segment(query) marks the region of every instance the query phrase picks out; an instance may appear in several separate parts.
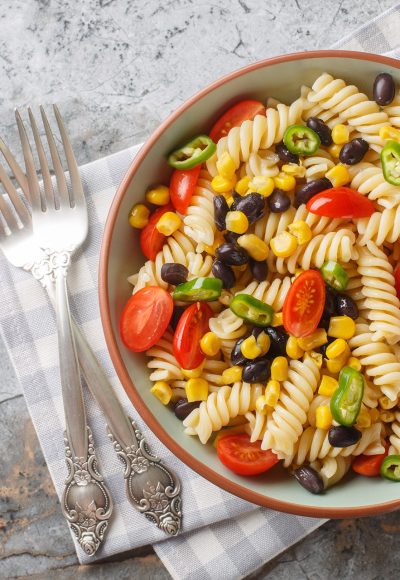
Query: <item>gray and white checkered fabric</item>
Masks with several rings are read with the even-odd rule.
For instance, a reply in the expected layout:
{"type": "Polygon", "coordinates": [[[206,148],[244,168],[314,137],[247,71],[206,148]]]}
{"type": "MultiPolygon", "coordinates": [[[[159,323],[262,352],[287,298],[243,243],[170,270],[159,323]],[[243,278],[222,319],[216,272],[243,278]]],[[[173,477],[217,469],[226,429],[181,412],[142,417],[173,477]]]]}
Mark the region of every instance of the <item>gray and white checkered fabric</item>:
{"type": "MultiPolygon", "coordinates": [[[[133,409],[113,369],[104,340],[99,316],[97,294],[97,271],[100,240],[109,206],[118,184],[138,149],[137,146],[85,166],[81,170],[90,214],[90,235],[71,269],[70,290],[72,311],[108,375],[126,411],[135,418],[145,432],[153,451],[163,458],[179,475],[183,481],[184,535],[166,541],[162,532],[135,511],[125,497],[121,466],[106,435],[104,418],[89,394],[85,392],[89,423],[92,429],[100,463],[115,504],[113,518],[104,547],[95,555],[98,559],[151,543],[173,577],[193,580],[242,578],[296,542],[322,524],[323,520],[291,516],[260,508],[222,491],[185,466],[159,442],[133,409]]],[[[0,322],[5,341],[16,369],[57,493],[61,494],[66,471],[64,457],[63,428],[64,424],[57,355],[55,320],[46,295],[39,285],[30,275],[9,266],[4,257],[0,255],[0,322]]],[[[393,45],[400,29],[400,4],[334,47],[398,55],[398,47],[393,45]]],[[[90,561],[78,550],[78,556],[84,564],[90,561]]]]}

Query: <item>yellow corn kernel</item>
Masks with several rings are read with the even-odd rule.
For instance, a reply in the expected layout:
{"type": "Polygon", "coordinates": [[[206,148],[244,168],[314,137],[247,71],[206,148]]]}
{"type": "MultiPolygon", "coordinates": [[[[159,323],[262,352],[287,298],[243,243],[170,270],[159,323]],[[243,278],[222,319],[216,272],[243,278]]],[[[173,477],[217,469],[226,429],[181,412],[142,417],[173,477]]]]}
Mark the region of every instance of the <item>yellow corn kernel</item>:
{"type": "Polygon", "coordinates": [[[231,180],[234,178],[236,169],[235,164],[232,158],[226,150],[221,156],[216,163],[216,166],[219,174],[226,179],[231,180]]]}
{"type": "Polygon", "coordinates": [[[285,356],[279,356],[273,359],[271,366],[271,379],[278,381],[284,381],[288,379],[288,362],[285,356]]]}
{"type": "Polygon", "coordinates": [[[343,186],[351,181],[351,178],[348,170],[346,166],[340,163],[339,163],[328,171],[324,176],[329,179],[334,187],[339,187],[343,186]]]}
{"type": "Polygon", "coordinates": [[[261,354],[264,355],[269,351],[271,345],[271,341],[269,336],[266,332],[262,332],[257,336],[256,341],[257,345],[261,350],[261,354]]]}
{"type": "Polygon", "coordinates": [[[235,190],[239,195],[244,196],[247,192],[251,181],[251,177],[250,176],[246,176],[242,178],[236,183],[235,190]]]}
{"type": "Polygon", "coordinates": [[[289,337],[286,346],[286,353],[289,357],[290,358],[296,360],[300,359],[304,354],[304,353],[303,349],[301,349],[298,343],[298,339],[296,337],[290,336],[289,337]]]}
{"type": "Polygon", "coordinates": [[[129,214],[129,224],[133,227],[137,229],[143,229],[147,225],[149,220],[150,210],[143,204],[135,204],[132,208],[129,214]]]}
{"type": "Polygon", "coordinates": [[[319,328],[308,336],[296,339],[298,340],[298,346],[305,351],[310,351],[320,347],[328,342],[328,338],[325,329],[319,328]]]}
{"type": "Polygon", "coordinates": [[[261,176],[254,176],[252,180],[249,182],[248,189],[249,192],[256,192],[266,197],[270,196],[275,189],[275,185],[274,181],[271,177],[261,176]]]}
{"type": "Polygon", "coordinates": [[[318,390],[318,394],[321,395],[329,397],[332,396],[338,387],[338,381],[334,378],[327,375],[322,375],[321,381],[318,390]]]}
{"type": "Polygon", "coordinates": [[[172,389],[168,383],[164,381],[157,381],[150,390],[152,394],[154,394],[165,406],[169,403],[172,397],[173,392],[172,389]]]}
{"type": "Polygon", "coordinates": [[[226,230],[239,234],[244,234],[247,230],[249,226],[249,222],[247,216],[241,211],[229,211],[226,215],[226,220],[225,218],[226,226],[226,230]]]}
{"type": "Polygon", "coordinates": [[[342,148],[342,146],[338,144],[332,144],[332,145],[328,147],[328,151],[331,155],[333,158],[338,159],[342,148]]]}
{"type": "Polygon", "coordinates": [[[283,231],[273,238],[272,238],[270,242],[270,246],[275,256],[285,258],[292,256],[296,251],[298,247],[298,243],[296,237],[289,232],[283,231]]]}
{"type": "Polygon", "coordinates": [[[304,353],[303,361],[309,360],[313,360],[313,361],[317,366],[320,370],[322,368],[323,360],[322,354],[312,350],[304,353]]]}
{"type": "Polygon", "coordinates": [[[385,411],[381,411],[380,416],[381,421],[382,421],[385,423],[390,423],[394,421],[395,420],[395,416],[394,412],[387,410],[383,410],[385,411]]]}
{"type": "Polygon", "coordinates": [[[306,168],[304,166],[296,164],[297,163],[290,163],[282,166],[282,170],[285,174],[294,176],[295,177],[302,178],[304,177],[306,172],[306,168]]]}
{"type": "Polygon", "coordinates": [[[193,369],[185,369],[181,368],[181,371],[185,378],[197,378],[201,376],[203,369],[205,360],[199,366],[193,369]]]}
{"type": "Polygon", "coordinates": [[[188,402],[200,401],[204,401],[207,399],[209,391],[209,385],[207,380],[200,378],[190,378],[187,382],[185,387],[186,395],[188,402]]]}
{"type": "Polygon", "coordinates": [[[257,412],[265,416],[270,408],[264,395],[260,395],[256,400],[255,404],[255,408],[257,412]]]}
{"type": "Polygon", "coordinates": [[[161,206],[165,205],[169,202],[170,198],[169,190],[168,186],[160,185],[147,191],[145,196],[147,201],[148,202],[155,205],[161,206]]]}
{"type": "Polygon", "coordinates": [[[320,429],[325,429],[325,430],[330,428],[332,424],[332,416],[329,405],[322,405],[317,407],[315,413],[316,423],[316,427],[320,429]]]}
{"type": "Polygon", "coordinates": [[[228,207],[231,207],[234,201],[234,200],[233,196],[230,196],[226,197],[226,199],[228,207]]]}
{"type": "Polygon", "coordinates": [[[333,374],[338,374],[346,363],[350,355],[350,349],[346,343],[346,348],[343,354],[338,357],[334,359],[325,359],[326,366],[329,372],[333,374]]]}
{"type": "Polygon", "coordinates": [[[255,336],[251,335],[243,341],[240,348],[242,353],[245,358],[252,359],[256,358],[262,354],[262,349],[258,345],[255,336]]]}
{"type": "Polygon", "coordinates": [[[237,241],[238,244],[247,251],[251,258],[257,261],[264,261],[267,259],[269,251],[268,245],[260,238],[254,234],[246,234],[239,237],[237,241]]]}
{"type": "Polygon", "coordinates": [[[222,374],[222,384],[232,384],[236,382],[238,382],[242,380],[242,372],[243,370],[241,366],[237,365],[236,365],[224,370],[222,374]]]}
{"type": "Polygon", "coordinates": [[[299,246],[309,242],[312,237],[312,232],[310,227],[305,221],[301,220],[297,220],[288,226],[289,232],[296,237],[299,246]]]}
{"type": "Polygon", "coordinates": [[[380,414],[378,410],[379,409],[374,408],[372,409],[370,409],[370,413],[371,423],[375,423],[379,420],[380,414]]]}
{"type": "Polygon", "coordinates": [[[339,338],[335,340],[326,348],[326,354],[327,358],[332,359],[336,358],[343,354],[346,348],[346,343],[344,339],[339,338]]]}
{"type": "Polygon", "coordinates": [[[360,409],[360,411],[357,417],[356,426],[356,427],[361,428],[367,428],[371,426],[372,422],[370,413],[368,409],[363,405],[362,405],[360,409]]]}
{"type": "Polygon", "coordinates": [[[231,191],[234,187],[236,183],[236,176],[230,179],[228,179],[221,175],[217,175],[211,180],[211,185],[214,191],[218,193],[226,193],[231,191]]]}
{"type": "Polygon", "coordinates": [[[283,324],[283,312],[273,313],[272,326],[275,327],[282,326],[283,324]]]}
{"type": "Polygon", "coordinates": [[[200,347],[203,353],[207,356],[211,357],[217,355],[219,352],[222,344],[221,340],[215,333],[210,331],[203,335],[200,341],[200,347]]]}
{"type": "Polygon", "coordinates": [[[349,339],[353,337],[355,333],[355,321],[351,318],[347,316],[335,316],[330,318],[330,322],[328,330],[328,336],[336,338],[349,339]]]}
{"type": "Polygon", "coordinates": [[[387,125],[380,128],[379,133],[380,138],[384,140],[391,140],[400,141],[400,130],[393,127],[389,125],[387,125]]]}
{"type": "Polygon", "coordinates": [[[362,367],[361,363],[358,359],[354,357],[350,357],[347,362],[347,366],[349,366],[358,371],[361,371],[362,367]]]}
{"type": "Polygon", "coordinates": [[[292,190],[295,188],[296,184],[296,180],[294,176],[293,175],[289,175],[282,172],[281,171],[274,179],[275,186],[283,191],[287,192],[292,190]]]}
{"type": "Polygon", "coordinates": [[[342,145],[348,142],[350,136],[350,132],[348,127],[342,124],[338,124],[333,127],[332,132],[332,139],[334,143],[338,145],[342,145]]]}
{"type": "Polygon", "coordinates": [[[265,391],[265,395],[264,395],[267,405],[273,408],[275,407],[279,399],[280,391],[280,384],[277,380],[273,380],[273,379],[268,381],[265,391]]]}
{"type": "Polygon", "coordinates": [[[166,212],[161,216],[156,225],[157,230],[161,233],[166,236],[170,236],[178,230],[182,224],[182,221],[178,214],[171,212],[166,212]]]}
{"type": "Polygon", "coordinates": [[[378,400],[381,408],[386,410],[394,408],[397,404],[398,403],[397,399],[393,400],[389,399],[386,395],[382,395],[378,400]]]}

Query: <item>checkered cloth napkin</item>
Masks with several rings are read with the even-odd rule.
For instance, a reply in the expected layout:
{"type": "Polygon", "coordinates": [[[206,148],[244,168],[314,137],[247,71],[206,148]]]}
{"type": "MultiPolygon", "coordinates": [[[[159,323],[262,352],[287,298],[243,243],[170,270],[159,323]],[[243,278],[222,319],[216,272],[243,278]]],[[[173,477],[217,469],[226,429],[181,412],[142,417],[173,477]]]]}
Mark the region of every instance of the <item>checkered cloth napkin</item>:
{"type": "MultiPolygon", "coordinates": [[[[100,464],[115,504],[113,518],[104,544],[94,559],[100,559],[146,544],[152,544],[173,578],[196,580],[242,578],[320,526],[325,521],[292,516],[261,508],[239,499],[209,483],[178,460],[156,438],[133,409],[113,369],[103,337],[98,309],[97,286],[97,272],[100,240],[109,206],[118,184],[140,146],[136,146],[82,167],[81,172],[87,197],[90,220],[89,236],[81,252],[74,261],[70,276],[71,307],[74,315],[108,375],[127,413],[133,416],[146,435],[153,451],[178,473],[183,483],[183,516],[184,534],[169,540],[129,504],[125,494],[121,466],[106,435],[104,418],[86,388],[85,395],[89,423],[92,429],[100,464]]],[[[46,295],[38,283],[28,274],[10,266],[0,255],[0,322],[5,341],[13,362],[57,492],[61,496],[66,473],[63,436],[64,422],[56,345],[55,319],[46,295]]],[[[400,4],[334,47],[389,54],[400,57],[399,48],[392,45],[400,29],[400,4]]],[[[77,554],[83,564],[92,561],[78,548],[77,554]]]]}

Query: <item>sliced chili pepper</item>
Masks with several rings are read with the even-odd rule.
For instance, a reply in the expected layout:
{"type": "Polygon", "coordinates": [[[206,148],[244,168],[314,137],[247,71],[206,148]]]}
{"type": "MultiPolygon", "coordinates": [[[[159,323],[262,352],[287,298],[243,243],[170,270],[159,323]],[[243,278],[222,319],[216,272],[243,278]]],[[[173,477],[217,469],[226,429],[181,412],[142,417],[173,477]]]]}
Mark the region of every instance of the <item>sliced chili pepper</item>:
{"type": "Polygon", "coordinates": [[[400,482],[400,455],[388,455],[383,461],[381,466],[380,471],[381,476],[393,481],[400,482]]]}
{"type": "Polygon", "coordinates": [[[316,132],[306,126],[300,125],[291,125],[286,130],[283,139],[284,143],[289,151],[294,154],[301,155],[311,155],[319,149],[321,143],[320,138],[316,132]]]}
{"type": "Polygon", "coordinates": [[[237,316],[254,325],[263,327],[271,324],[274,312],[271,306],[247,294],[237,294],[230,303],[230,308],[237,316]]]}
{"type": "Polygon", "coordinates": [[[389,183],[396,186],[400,186],[400,143],[395,141],[389,141],[384,147],[381,152],[381,161],[383,173],[385,180],[389,183]]]}
{"type": "Polygon", "coordinates": [[[222,280],[215,278],[199,277],[179,285],[175,289],[173,293],[173,299],[177,301],[190,302],[194,302],[201,301],[206,302],[215,300],[220,296],[222,288],[222,280]]]}
{"type": "Polygon", "coordinates": [[[336,262],[332,261],[328,261],[323,264],[320,271],[326,283],[335,289],[341,291],[345,290],[347,286],[348,282],[348,274],[341,265],[336,262]]]}
{"type": "Polygon", "coordinates": [[[328,188],[318,193],[309,200],[306,205],[307,210],[314,214],[327,217],[336,218],[347,218],[370,217],[375,211],[374,205],[371,200],[361,194],[357,191],[347,187],[328,188]]]}
{"type": "Polygon", "coordinates": [[[341,425],[349,427],[355,423],[359,414],[364,392],[364,380],[363,375],[358,371],[348,366],[342,368],[339,377],[339,385],[332,396],[330,406],[333,418],[341,425]]]}
{"type": "Polygon", "coordinates": [[[200,135],[192,140],[187,144],[171,153],[168,158],[169,165],[176,169],[180,169],[184,170],[192,168],[202,163],[211,157],[214,153],[216,149],[215,143],[206,135],[200,135]]]}

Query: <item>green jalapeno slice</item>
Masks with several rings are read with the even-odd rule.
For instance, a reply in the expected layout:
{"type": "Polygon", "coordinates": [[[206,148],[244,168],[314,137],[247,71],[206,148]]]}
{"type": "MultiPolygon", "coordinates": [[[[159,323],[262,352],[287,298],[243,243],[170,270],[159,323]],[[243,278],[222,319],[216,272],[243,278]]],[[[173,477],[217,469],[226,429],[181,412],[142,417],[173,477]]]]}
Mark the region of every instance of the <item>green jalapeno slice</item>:
{"type": "Polygon", "coordinates": [[[283,139],[285,145],[290,152],[299,155],[313,155],[319,148],[321,143],[320,138],[316,132],[306,126],[300,125],[291,125],[285,131],[283,139]]]}
{"type": "Polygon", "coordinates": [[[174,151],[169,155],[168,160],[169,165],[176,169],[186,170],[194,167],[204,162],[212,156],[217,148],[215,144],[207,135],[198,136],[182,147],[174,151]]]}
{"type": "Polygon", "coordinates": [[[175,289],[172,295],[173,299],[177,301],[188,302],[194,302],[201,301],[206,302],[218,299],[221,293],[222,287],[222,280],[215,278],[200,277],[178,285],[175,289]]]}
{"type": "Polygon", "coordinates": [[[274,312],[271,306],[247,294],[237,294],[232,300],[230,304],[231,310],[238,316],[248,322],[256,326],[265,327],[271,324],[274,312]]]}
{"type": "Polygon", "coordinates": [[[352,426],[356,421],[359,414],[364,392],[364,379],[362,374],[351,367],[347,366],[342,368],[339,377],[339,386],[333,394],[331,400],[330,405],[332,416],[340,425],[347,426],[352,426]]]}

